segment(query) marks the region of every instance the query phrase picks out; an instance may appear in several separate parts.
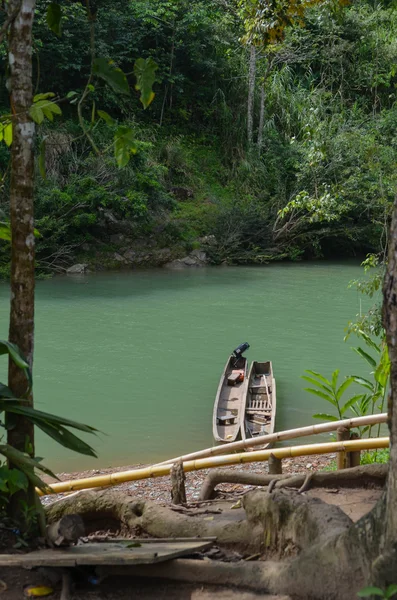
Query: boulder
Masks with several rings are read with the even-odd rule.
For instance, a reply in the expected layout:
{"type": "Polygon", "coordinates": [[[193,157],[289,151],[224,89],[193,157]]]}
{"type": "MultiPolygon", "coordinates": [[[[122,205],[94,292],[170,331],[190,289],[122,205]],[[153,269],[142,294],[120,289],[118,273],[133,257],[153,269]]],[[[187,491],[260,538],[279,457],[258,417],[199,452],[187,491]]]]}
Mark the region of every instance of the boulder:
{"type": "Polygon", "coordinates": [[[86,273],[86,272],[88,268],[88,264],[80,263],[74,265],[67,269],[66,273],[69,275],[82,274],[86,273]]]}
{"type": "Polygon", "coordinates": [[[165,264],[165,268],[177,269],[202,267],[206,266],[207,262],[207,256],[205,252],[200,250],[194,250],[187,256],[183,258],[172,261],[165,264]]]}

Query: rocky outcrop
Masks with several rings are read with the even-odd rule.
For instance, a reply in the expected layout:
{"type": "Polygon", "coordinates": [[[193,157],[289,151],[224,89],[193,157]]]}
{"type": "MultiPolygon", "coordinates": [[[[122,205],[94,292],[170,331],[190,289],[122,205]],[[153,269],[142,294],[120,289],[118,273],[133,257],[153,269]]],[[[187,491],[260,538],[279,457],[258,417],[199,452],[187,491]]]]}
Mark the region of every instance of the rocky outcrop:
{"type": "Polygon", "coordinates": [[[88,264],[83,263],[79,263],[74,265],[67,269],[66,273],[69,275],[83,274],[87,272],[88,266],[88,264]]]}
{"type": "Polygon", "coordinates": [[[208,259],[206,253],[202,250],[193,250],[188,256],[166,263],[165,268],[176,269],[192,268],[203,267],[208,264],[208,259]]]}

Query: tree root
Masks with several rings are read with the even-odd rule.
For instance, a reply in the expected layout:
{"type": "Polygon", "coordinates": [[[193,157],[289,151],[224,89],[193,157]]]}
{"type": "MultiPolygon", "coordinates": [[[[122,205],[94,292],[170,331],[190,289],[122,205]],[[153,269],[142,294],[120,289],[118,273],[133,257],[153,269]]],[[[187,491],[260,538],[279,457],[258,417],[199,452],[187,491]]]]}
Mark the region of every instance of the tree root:
{"type": "Polygon", "coordinates": [[[234,471],[222,469],[213,470],[207,476],[202,485],[199,500],[209,500],[214,496],[215,488],[219,483],[233,483],[245,485],[265,486],[269,486],[269,493],[275,488],[292,487],[300,488],[301,492],[305,491],[311,487],[346,487],[351,488],[382,487],[385,483],[387,474],[388,466],[381,464],[375,464],[355,467],[334,472],[311,472],[309,480],[307,474],[291,475],[284,474],[280,475],[262,475],[247,473],[242,473],[234,471]]]}
{"type": "MultiPolygon", "coordinates": [[[[217,536],[217,543],[251,554],[260,552],[265,561],[231,563],[201,561],[197,571],[196,561],[176,560],[164,566],[156,565],[156,576],[212,583],[227,583],[277,594],[288,594],[303,600],[352,600],[360,589],[368,583],[368,578],[379,555],[380,542],[383,535],[384,495],[372,511],[354,524],[340,508],[294,490],[278,488],[293,478],[284,477],[276,481],[276,486],[271,494],[259,489],[247,493],[241,500],[245,511],[224,511],[213,516],[180,514],[149,501],[137,500],[115,491],[87,492],[68,498],[45,509],[50,521],[55,521],[65,514],[80,513],[88,531],[99,529],[101,519],[108,529],[110,520],[117,527],[136,534],[146,533],[157,538],[192,537],[204,537],[217,536]]],[[[358,475],[356,468],[340,473],[316,473],[312,479],[321,478],[316,482],[334,486],[342,481],[349,486],[359,483],[351,473],[358,475]]],[[[369,486],[384,480],[380,475],[385,469],[365,469],[363,476],[369,486]]],[[[139,573],[144,575],[149,568],[140,566],[139,573]]],[[[378,560],[379,570],[384,571],[386,566],[378,560]]],[[[305,476],[299,476],[299,485],[305,482],[305,476]]],[[[155,574],[150,566],[151,576],[155,574]]],[[[360,477],[363,470],[360,466],[360,477]]]]}
{"type": "Polygon", "coordinates": [[[49,522],[57,521],[62,515],[77,513],[81,515],[88,533],[100,529],[107,529],[111,528],[125,532],[139,534],[143,531],[156,538],[195,537],[215,537],[222,544],[244,548],[251,552],[256,552],[260,547],[262,539],[262,528],[253,526],[245,519],[245,515],[242,510],[240,515],[236,515],[236,511],[225,511],[221,514],[208,515],[208,509],[201,510],[178,507],[178,512],[167,507],[160,506],[151,501],[137,500],[120,492],[112,491],[105,491],[97,493],[88,491],[75,496],[67,497],[62,501],[46,507],[46,516],[49,522]]]}

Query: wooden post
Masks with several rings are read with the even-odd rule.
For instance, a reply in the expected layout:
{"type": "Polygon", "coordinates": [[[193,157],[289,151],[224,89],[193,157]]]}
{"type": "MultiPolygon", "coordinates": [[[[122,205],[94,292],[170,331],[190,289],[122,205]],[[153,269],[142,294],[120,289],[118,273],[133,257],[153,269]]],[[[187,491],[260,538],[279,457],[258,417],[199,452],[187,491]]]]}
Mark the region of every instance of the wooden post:
{"type": "MultiPolygon", "coordinates": [[[[349,466],[348,461],[348,454],[345,452],[337,452],[337,469],[339,470],[347,468],[349,466]]],[[[345,441],[350,439],[350,432],[349,428],[345,427],[339,427],[337,430],[337,442],[345,441]]]]}
{"type": "Polygon", "coordinates": [[[271,454],[268,460],[269,475],[270,474],[274,475],[278,474],[282,474],[282,460],[276,457],[272,454],[271,454]]]}
{"type": "Polygon", "coordinates": [[[173,504],[186,504],[185,476],[183,468],[183,462],[184,461],[180,460],[174,464],[171,469],[171,481],[172,485],[171,496],[173,504]]]}
{"type": "MultiPolygon", "coordinates": [[[[360,466],[361,462],[361,453],[358,449],[358,451],[354,451],[349,453],[348,456],[349,467],[355,467],[360,466]]],[[[352,432],[354,433],[351,433],[350,438],[352,440],[361,438],[357,432],[352,432]]]]}

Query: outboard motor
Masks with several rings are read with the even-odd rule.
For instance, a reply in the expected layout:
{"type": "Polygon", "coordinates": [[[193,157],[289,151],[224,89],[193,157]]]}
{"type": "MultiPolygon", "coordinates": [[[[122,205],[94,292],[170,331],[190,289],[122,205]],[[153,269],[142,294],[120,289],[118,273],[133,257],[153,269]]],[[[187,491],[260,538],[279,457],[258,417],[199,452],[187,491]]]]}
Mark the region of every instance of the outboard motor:
{"type": "Polygon", "coordinates": [[[233,354],[236,359],[241,358],[244,352],[250,348],[250,345],[246,342],[241,344],[233,351],[233,354]]]}

